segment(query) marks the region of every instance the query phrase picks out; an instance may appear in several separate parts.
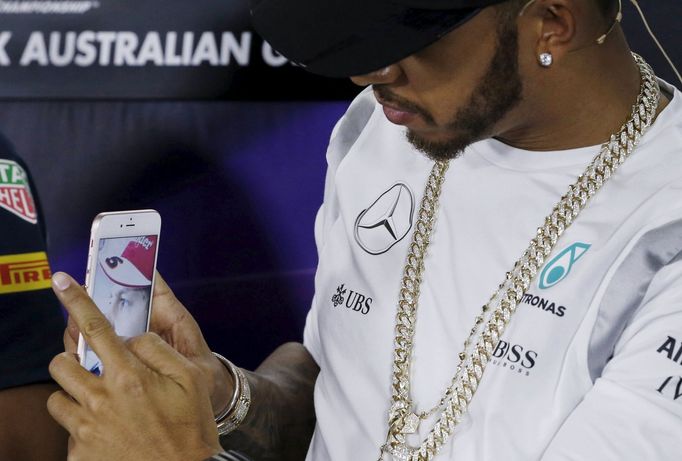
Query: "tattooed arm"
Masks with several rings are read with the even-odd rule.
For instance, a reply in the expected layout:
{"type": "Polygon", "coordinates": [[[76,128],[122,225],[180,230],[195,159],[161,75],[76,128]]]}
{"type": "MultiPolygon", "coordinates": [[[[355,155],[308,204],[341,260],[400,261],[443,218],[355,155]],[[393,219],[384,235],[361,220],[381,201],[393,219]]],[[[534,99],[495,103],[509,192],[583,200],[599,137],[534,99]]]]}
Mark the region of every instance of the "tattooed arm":
{"type": "MultiPolygon", "coordinates": [[[[289,343],[278,348],[254,373],[246,373],[251,389],[251,405],[248,415],[238,430],[221,438],[221,445],[227,449],[236,449],[258,460],[304,460],[315,424],[315,418],[313,400],[313,387],[320,369],[305,348],[299,343],[289,343]]],[[[233,383],[228,388],[231,393],[233,383]]]]}
{"type": "MultiPolygon", "coordinates": [[[[254,373],[245,372],[251,388],[251,404],[248,415],[238,429],[220,440],[223,448],[238,450],[258,460],[301,460],[305,457],[315,424],[313,389],[319,370],[314,360],[302,344],[289,343],[280,347],[267,358],[254,373]]],[[[211,352],[197,324],[183,305],[179,301],[159,274],[154,289],[151,330],[156,332],[179,352],[191,360],[204,371],[214,413],[218,413],[228,405],[234,389],[233,379],[225,367],[211,352]]]]}

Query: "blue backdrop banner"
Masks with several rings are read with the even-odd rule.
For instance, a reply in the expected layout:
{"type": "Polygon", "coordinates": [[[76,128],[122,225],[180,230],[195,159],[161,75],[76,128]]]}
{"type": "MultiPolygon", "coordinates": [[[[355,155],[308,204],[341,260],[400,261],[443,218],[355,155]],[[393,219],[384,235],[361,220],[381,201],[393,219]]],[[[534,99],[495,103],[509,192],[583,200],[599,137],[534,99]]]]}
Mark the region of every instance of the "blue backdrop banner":
{"type": "Polygon", "coordinates": [[[248,3],[244,0],[78,0],[19,0],[0,2],[0,98],[92,98],[255,99],[330,99],[347,98],[353,89],[348,82],[314,77],[294,67],[251,30],[248,3]]]}

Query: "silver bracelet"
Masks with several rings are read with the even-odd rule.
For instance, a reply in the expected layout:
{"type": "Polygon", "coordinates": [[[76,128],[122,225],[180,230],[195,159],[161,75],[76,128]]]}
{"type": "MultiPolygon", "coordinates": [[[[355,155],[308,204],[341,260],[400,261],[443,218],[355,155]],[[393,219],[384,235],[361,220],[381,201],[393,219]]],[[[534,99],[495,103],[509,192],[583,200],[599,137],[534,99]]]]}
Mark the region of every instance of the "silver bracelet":
{"type": "Polygon", "coordinates": [[[222,452],[204,460],[205,461],[252,461],[241,453],[230,450],[225,452],[222,452]]]}
{"type": "Polygon", "coordinates": [[[219,435],[223,436],[235,430],[244,420],[248,412],[251,403],[250,388],[248,381],[241,369],[237,367],[219,353],[212,352],[221,362],[232,375],[234,382],[234,391],[229,405],[216,416],[215,419],[219,435]]]}

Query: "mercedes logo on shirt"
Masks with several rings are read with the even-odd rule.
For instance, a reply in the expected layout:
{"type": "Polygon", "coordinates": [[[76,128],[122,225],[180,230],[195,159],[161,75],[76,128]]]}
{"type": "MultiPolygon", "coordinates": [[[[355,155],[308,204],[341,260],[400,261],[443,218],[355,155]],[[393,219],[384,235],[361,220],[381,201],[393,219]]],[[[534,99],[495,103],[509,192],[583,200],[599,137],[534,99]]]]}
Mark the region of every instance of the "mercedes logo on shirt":
{"type": "Polygon", "coordinates": [[[407,235],[413,225],[414,197],[408,186],[402,183],[397,183],[378,197],[370,206],[362,211],[356,219],[354,228],[355,240],[363,250],[372,255],[378,255],[386,252],[407,235]]]}

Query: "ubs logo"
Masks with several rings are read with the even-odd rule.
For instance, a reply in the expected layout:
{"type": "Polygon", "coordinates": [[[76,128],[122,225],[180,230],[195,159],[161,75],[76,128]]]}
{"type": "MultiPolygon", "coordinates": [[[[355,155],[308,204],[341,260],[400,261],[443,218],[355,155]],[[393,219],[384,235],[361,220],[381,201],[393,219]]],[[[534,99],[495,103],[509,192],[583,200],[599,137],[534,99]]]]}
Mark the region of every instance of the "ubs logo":
{"type": "Polygon", "coordinates": [[[345,284],[342,284],[336,288],[336,292],[331,298],[332,303],[334,308],[338,308],[340,306],[345,306],[346,309],[366,315],[370,312],[373,299],[370,297],[351,289],[346,288],[345,284]]]}
{"type": "Polygon", "coordinates": [[[378,199],[359,214],[355,221],[354,230],[355,240],[362,249],[372,255],[378,255],[386,252],[405,237],[413,225],[414,197],[408,186],[399,182],[380,195],[378,199]]]}

